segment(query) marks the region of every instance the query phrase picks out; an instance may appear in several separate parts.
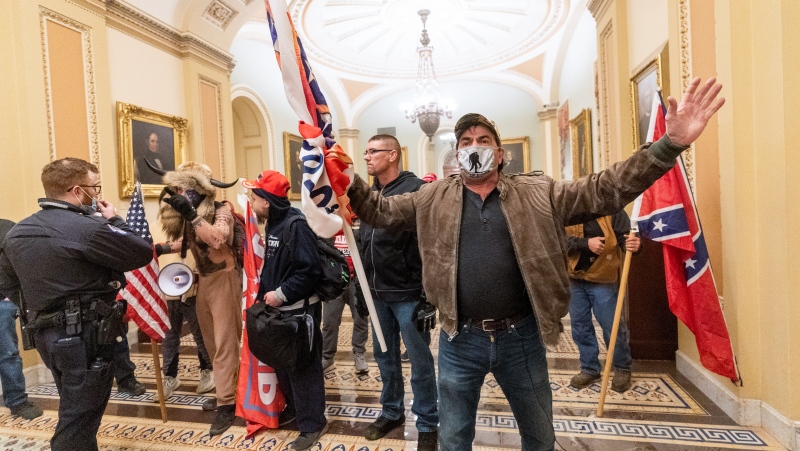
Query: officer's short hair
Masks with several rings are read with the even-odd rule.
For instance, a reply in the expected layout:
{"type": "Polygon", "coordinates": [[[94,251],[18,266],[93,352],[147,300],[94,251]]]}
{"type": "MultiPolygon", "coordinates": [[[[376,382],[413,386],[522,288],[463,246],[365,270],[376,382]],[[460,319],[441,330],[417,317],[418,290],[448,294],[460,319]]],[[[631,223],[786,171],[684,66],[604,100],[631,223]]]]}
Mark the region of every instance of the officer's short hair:
{"type": "Polygon", "coordinates": [[[99,174],[98,168],[93,164],[78,158],[67,157],[52,162],[43,167],[41,179],[45,192],[46,197],[51,198],[59,198],[75,186],[86,182],[89,172],[99,174]]]}

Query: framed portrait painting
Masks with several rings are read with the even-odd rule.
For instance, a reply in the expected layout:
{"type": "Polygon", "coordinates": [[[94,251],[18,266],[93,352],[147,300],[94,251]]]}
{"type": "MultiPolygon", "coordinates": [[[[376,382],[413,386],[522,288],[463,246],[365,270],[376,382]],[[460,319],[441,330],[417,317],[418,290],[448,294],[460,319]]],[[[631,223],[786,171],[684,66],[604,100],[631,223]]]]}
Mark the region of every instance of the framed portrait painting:
{"type": "Polygon", "coordinates": [[[300,153],[302,148],[303,138],[297,135],[290,134],[289,132],[284,132],[283,137],[284,158],[285,166],[285,171],[290,183],[290,189],[288,196],[290,200],[301,200],[302,178],[302,163],[300,159],[300,153]]]}
{"type": "Polygon", "coordinates": [[[503,173],[508,174],[514,174],[530,172],[530,150],[529,137],[525,137],[505,139],[501,139],[501,145],[505,152],[503,166],[503,173]]]}
{"type": "Polygon", "coordinates": [[[660,89],[665,100],[668,94],[666,88],[668,84],[668,70],[667,66],[668,54],[666,46],[657,57],[651,60],[631,78],[630,84],[631,88],[631,96],[633,139],[633,146],[634,150],[646,142],[651,113],[653,98],[660,89]]]}
{"type": "Polygon", "coordinates": [[[136,179],[142,183],[142,192],[145,197],[157,197],[163,188],[162,177],[147,167],[147,162],[162,171],[171,171],[185,161],[186,155],[187,126],[188,122],[185,118],[169,115],[122,102],[117,102],[118,140],[118,156],[120,187],[120,197],[131,197],[136,179]]]}
{"type": "Polygon", "coordinates": [[[594,172],[593,167],[592,137],[591,134],[591,109],[583,109],[580,114],[570,121],[573,173],[573,180],[585,176],[594,172]]]}

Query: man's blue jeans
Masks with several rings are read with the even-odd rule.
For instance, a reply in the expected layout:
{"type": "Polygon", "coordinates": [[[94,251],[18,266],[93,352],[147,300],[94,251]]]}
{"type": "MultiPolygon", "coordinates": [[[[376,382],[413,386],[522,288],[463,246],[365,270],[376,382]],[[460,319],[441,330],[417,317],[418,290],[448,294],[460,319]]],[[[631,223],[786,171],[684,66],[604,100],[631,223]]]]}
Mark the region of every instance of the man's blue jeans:
{"type": "Polygon", "coordinates": [[[441,409],[439,439],[442,451],[470,451],[475,434],[476,414],[485,377],[490,371],[505,394],[518,425],[523,451],[553,450],[555,441],[552,408],[552,397],[547,368],[546,351],[540,339],[535,315],[531,315],[504,331],[486,332],[466,325],[459,325],[459,334],[449,341],[446,332],[441,332],[438,358],[440,401],[441,409]]]}
{"type": "Polygon", "coordinates": [[[419,432],[432,432],[438,430],[439,416],[437,406],[437,392],[434,361],[429,347],[430,341],[430,333],[422,334],[417,330],[412,319],[412,312],[419,302],[386,302],[375,300],[375,306],[387,347],[387,352],[381,352],[379,343],[373,327],[374,358],[379,368],[383,384],[380,401],[382,405],[382,416],[392,420],[400,418],[404,413],[404,386],[400,356],[400,334],[406,347],[411,365],[411,386],[414,398],[411,410],[417,417],[416,427],[419,432]]]}
{"type": "Polygon", "coordinates": [[[14,303],[8,300],[0,300],[0,380],[2,384],[3,400],[7,407],[15,407],[27,401],[26,387],[21,358],[19,354],[18,341],[16,330],[16,314],[18,309],[14,303]]]}
{"type": "MultiPolygon", "coordinates": [[[[592,375],[599,375],[602,371],[599,359],[599,349],[592,320],[592,312],[600,325],[606,346],[609,342],[615,313],[618,288],[617,283],[597,283],[570,279],[571,299],[569,308],[573,340],[579,348],[581,370],[592,375]]],[[[614,369],[630,370],[632,361],[629,340],[629,333],[626,321],[621,321],[619,327],[613,360],[614,369]]]]}

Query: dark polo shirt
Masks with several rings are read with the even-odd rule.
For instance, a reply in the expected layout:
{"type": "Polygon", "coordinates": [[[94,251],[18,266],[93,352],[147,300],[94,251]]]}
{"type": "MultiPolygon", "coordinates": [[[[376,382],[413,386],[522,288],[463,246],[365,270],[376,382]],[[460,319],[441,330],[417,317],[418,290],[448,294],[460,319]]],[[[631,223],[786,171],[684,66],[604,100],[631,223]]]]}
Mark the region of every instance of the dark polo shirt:
{"type": "Polygon", "coordinates": [[[499,192],[496,188],[487,197],[485,201],[477,194],[464,187],[459,244],[457,283],[457,303],[459,316],[475,320],[492,319],[502,319],[518,314],[526,314],[532,311],[529,299],[516,258],[507,223],[501,209],[499,192]]]}

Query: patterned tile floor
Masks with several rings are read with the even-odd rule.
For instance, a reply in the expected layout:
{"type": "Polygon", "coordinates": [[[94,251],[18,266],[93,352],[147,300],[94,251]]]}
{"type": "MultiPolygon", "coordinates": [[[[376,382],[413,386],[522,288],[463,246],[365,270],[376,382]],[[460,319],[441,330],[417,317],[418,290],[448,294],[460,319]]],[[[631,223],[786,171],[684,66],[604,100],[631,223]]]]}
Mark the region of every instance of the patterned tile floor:
{"type": "MultiPolygon", "coordinates": [[[[759,428],[739,427],[675,370],[674,362],[634,362],[632,388],[622,395],[609,390],[603,419],[594,417],[600,390],[599,382],[580,391],[568,387],[569,378],[578,371],[577,350],[566,333],[557,351],[548,353],[557,438],[556,450],[656,450],[660,451],[741,449],[784,450],[772,437],[759,428]]],[[[211,438],[206,434],[214,413],[199,410],[205,397],[195,394],[198,377],[196,354],[191,335],[183,338],[179,376],[184,385],[167,401],[169,422],[163,423],[156,403],[152,356],[149,345],[134,345],[132,359],[137,365],[137,378],[148,386],[148,392],[136,399],[114,391],[98,435],[102,451],[114,451],[231,449],[286,450],[297,434],[297,430],[276,430],[263,432],[250,439],[245,438],[244,422],[240,420],[223,436],[211,438]]],[[[332,426],[314,451],[411,451],[416,449],[416,429],[409,409],[405,427],[393,431],[383,440],[370,442],[363,439],[363,431],[380,413],[380,375],[369,352],[370,371],[362,376],[355,373],[349,347],[352,326],[346,317],[340,332],[340,345],[335,368],[326,374],[327,414],[332,426]]],[[[11,416],[7,409],[0,409],[0,450],[50,450],[48,440],[57,421],[58,396],[54,384],[45,384],[29,390],[29,395],[46,409],[44,416],[30,422],[11,416]]],[[[475,451],[520,450],[520,441],[514,418],[500,388],[490,374],[484,382],[476,429],[475,451]]],[[[403,364],[407,405],[410,409],[409,364],[403,364]]],[[[431,349],[437,354],[438,344],[435,339],[431,349]]]]}

